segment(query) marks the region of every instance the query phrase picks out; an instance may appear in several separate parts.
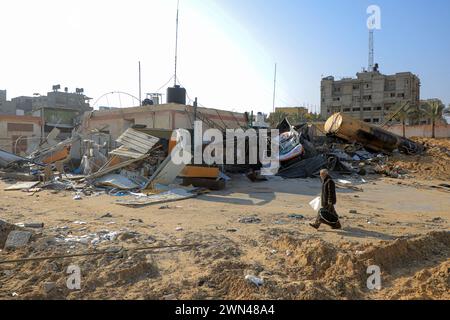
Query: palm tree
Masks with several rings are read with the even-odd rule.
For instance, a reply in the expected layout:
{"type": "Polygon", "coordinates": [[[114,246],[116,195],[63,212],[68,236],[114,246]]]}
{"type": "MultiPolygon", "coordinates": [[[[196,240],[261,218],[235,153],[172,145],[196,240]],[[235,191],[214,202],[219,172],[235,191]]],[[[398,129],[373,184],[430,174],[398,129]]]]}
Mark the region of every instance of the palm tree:
{"type": "Polygon", "coordinates": [[[397,109],[402,108],[398,111],[394,111],[396,112],[396,116],[394,118],[398,121],[400,121],[402,125],[402,129],[403,137],[406,138],[406,121],[411,118],[411,114],[412,115],[414,111],[409,104],[407,105],[406,105],[401,102],[397,102],[394,108],[394,110],[399,110],[397,109]]]}
{"type": "Polygon", "coordinates": [[[421,111],[430,119],[432,127],[432,138],[435,138],[435,130],[436,122],[440,119],[441,119],[443,115],[443,111],[445,107],[441,101],[437,99],[433,99],[433,100],[426,101],[425,103],[421,105],[421,111]]]}

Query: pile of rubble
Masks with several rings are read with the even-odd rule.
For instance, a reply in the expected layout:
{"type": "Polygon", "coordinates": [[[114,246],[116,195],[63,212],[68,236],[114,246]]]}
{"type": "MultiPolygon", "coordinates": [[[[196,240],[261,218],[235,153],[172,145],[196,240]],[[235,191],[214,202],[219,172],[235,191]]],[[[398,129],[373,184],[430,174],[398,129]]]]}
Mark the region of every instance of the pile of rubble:
{"type": "Polygon", "coordinates": [[[117,200],[117,204],[131,206],[139,206],[179,200],[196,196],[199,192],[203,192],[202,183],[208,183],[211,189],[223,187],[226,177],[217,168],[193,167],[187,167],[183,164],[175,164],[171,159],[170,152],[174,145],[166,133],[159,138],[148,133],[144,130],[129,128],[115,141],[119,147],[112,150],[106,145],[75,132],[70,139],[50,145],[44,143],[34,152],[25,158],[14,155],[4,151],[0,151],[0,177],[12,183],[6,190],[21,190],[33,193],[37,193],[44,189],[49,189],[55,192],[64,191],[73,191],[75,200],[80,200],[86,196],[96,196],[100,194],[106,194],[122,198],[117,200]],[[75,153],[82,153],[81,160],[75,161],[72,155],[75,153]],[[175,179],[180,176],[185,178],[183,182],[175,179]]]}

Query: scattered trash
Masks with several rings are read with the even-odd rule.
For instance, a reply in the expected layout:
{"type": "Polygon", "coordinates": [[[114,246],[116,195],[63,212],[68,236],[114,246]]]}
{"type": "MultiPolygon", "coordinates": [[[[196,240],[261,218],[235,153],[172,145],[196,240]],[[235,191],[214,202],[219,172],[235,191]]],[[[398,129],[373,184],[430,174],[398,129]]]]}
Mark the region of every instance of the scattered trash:
{"type": "Polygon", "coordinates": [[[299,214],[291,214],[287,217],[294,219],[296,219],[301,220],[306,218],[302,215],[300,214],[299,214]]]}
{"type": "Polygon", "coordinates": [[[239,219],[238,221],[239,223],[250,224],[256,224],[261,222],[261,219],[256,217],[257,216],[251,216],[249,217],[244,217],[239,219]]]}
{"type": "Polygon", "coordinates": [[[111,213],[108,213],[104,215],[99,218],[112,218],[113,217],[111,213]]]}
{"type": "Polygon", "coordinates": [[[165,192],[158,194],[145,197],[135,197],[134,199],[126,200],[117,200],[115,204],[126,206],[143,206],[162,203],[166,202],[170,202],[188,199],[196,196],[196,194],[184,189],[179,188],[175,188],[165,192]]]}
{"type": "Polygon", "coordinates": [[[16,223],[15,225],[22,228],[28,228],[37,229],[44,228],[44,223],[16,223]]]}
{"type": "Polygon", "coordinates": [[[178,232],[180,231],[182,231],[185,230],[181,227],[178,227],[174,230],[178,232]]]}
{"type": "Polygon", "coordinates": [[[82,198],[81,194],[76,194],[73,198],[73,200],[82,200],[82,198]]]}
{"type": "Polygon", "coordinates": [[[358,214],[358,211],[353,209],[348,211],[350,212],[348,213],[353,214],[358,214]]]}
{"type": "Polygon", "coordinates": [[[252,283],[258,287],[262,286],[264,284],[264,280],[253,275],[246,275],[244,279],[252,283]]]}
{"type": "Polygon", "coordinates": [[[316,197],[316,198],[312,200],[309,204],[313,209],[313,210],[317,212],[320,208],[321,204],[321,197],[316,197]]]}

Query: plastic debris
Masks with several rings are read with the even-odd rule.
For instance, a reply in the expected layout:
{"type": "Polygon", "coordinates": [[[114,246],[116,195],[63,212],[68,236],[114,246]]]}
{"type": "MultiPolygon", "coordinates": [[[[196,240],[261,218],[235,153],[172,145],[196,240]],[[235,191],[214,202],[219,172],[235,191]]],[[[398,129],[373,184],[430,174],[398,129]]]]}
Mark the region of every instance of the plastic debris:
{"type": "Polygon", "coordinates": [[[259,287],[263,285],[264,284],[264,280],[253,275],[246,275],[244,279],[250,282],[259,287]]]}

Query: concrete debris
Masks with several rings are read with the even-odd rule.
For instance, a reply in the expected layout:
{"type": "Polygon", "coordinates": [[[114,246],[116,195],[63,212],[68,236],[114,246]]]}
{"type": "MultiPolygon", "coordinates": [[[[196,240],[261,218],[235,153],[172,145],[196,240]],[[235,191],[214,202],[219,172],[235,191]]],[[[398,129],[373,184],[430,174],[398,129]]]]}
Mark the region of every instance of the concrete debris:
{"type": "Polygon", "coordinates": [[[50,293],[52,291],[56,288],[56,283],[54,282],[46,282],[44,283],[43,284],[43,289],[46,294],[50,293]]]}
{"type": "Polygon", "coordinates": [[[16,230],[10,232],[6,240],[6,242],[4,248],[6,250],[11,249],[15,249],[23,247],[27,245],[32,236],[32,233],[27,231],[20,231],[16,230]]]}
{"type": "Polygon", "coordinates": [[[168,191],[160,193],[161,194],[152,195],[144,197],[138,196],[133,199],[121,200],[117,200],[116,204],[124,206],[128,206],[135,207],[171,202],[183,200],[195,197],[196,194],[185,189],[175,188],[168,191]]]}
{"type": "Polygon", "coordinates": [[[244,217],[239,219],[238,221],[239,223],[248,224],[257,224],[261,222],[261,219],[255,216],[252,216],[248,217],[244,217]]]}

